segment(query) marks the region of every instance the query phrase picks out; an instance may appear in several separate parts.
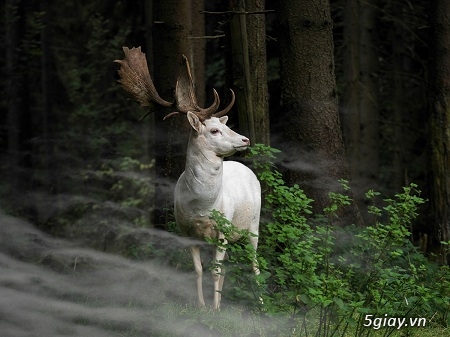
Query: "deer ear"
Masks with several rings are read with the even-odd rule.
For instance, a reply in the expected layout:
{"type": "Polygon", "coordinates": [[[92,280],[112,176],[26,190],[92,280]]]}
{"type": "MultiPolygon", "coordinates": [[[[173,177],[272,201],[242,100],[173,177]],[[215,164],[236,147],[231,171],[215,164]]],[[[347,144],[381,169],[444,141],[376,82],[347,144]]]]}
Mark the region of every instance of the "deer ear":
{"type": "Polygon", "coordinates": [[[190,124],[193,128],[195,130],[198,132],[200,132],[201,124],[200,120],[197,115],[196,115],[190,111],[187,112],[187,117],[190,124]]]}
{"type": "Polygon", "coordinates": [[[228,120],[228,116],[223,116],[219,118],[219,120],[222,124],[226,124],[228,120]]]}

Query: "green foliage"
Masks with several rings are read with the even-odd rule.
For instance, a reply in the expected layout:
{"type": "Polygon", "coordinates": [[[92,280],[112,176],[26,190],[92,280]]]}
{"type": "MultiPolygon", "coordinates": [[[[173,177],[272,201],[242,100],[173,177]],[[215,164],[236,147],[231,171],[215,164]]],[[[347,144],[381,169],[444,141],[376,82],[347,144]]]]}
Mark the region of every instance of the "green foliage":
{"type": "MultiPolygon", "coordinates": [[[[66,103],[63,117],[65,123],[59,123],[53,151],[57,157],[54,164],[58,171],[54,180],[58,193],[85,196],[89,203],[96,203],[96,212],[113,204],[114,210],[122,215],[120,219],[142,226],[149,226],[148,211],[152,204],[154,186],[151,180],[151,173],[154,163],[143,150],[147,141],[145,125],[138,125],[131,112],[138,106],[127,102],[123,96],[117,96],[120,88],[114,78],[115,67],[113,60],[121,57],[120,46],[124,45],[131,30],[129,21],[125,20],[119,24],[101,14],[93,7],[74,6],[67,5],[67,10],[75,11],[86,22],[81,26],[79,21],[70,19],[66,22],[58,22],[66,40],[69,35],[75,38],[65,41],[67,48],[56,51],[54,56],[58,69],[59,82],[63,84],[66,103]],[[70,179],[59,178],[59,172],[68,172],[70,179]],[[77,31],[82,30],[83,34],[69,34],[70,30],[77,31]],[[78,48],[82,51],[74,53],[78,48]]],[[[119,2],[110,9],[119,12],[124,4],[119,2]]],[[[68,223],[73,223],[79,219],[73,217],[64,220],[68,223]]],[[[57,34],[56,40],[61,37],[57,34]]]]}
{"type": "MultiPolygon", "coordinates": [[[[100,195],[97,196],[100,200],[106,196],[109,201],[114,202],[116,206],[125,209],[146,209],[151,203],[154,189],[149,172],[153,169],[154,163],[145,164],[138,160],[128,157],[122,157],[115,160],[103,161],[99,169],[94,169],[88,166],[87,170],[84,171],[83,178],[85,185],[89,186],[89,191],[98,190],[100,195]],[[94,186],[98,187],[96,190],[94,186]]],[[[137,225],[148,225],[147,213],[145,212],[133,220],[137,225]]]]}
{"type": "MultiPolygon", "coordinates": [[[[265,221],[260,227],[258,258],[261,275],[255,284],[254,279],[237,279],[235,275],[242,276],[243,266],[250,266],[254,253],[248,243],[238,244],[229,240],[237,234],[247,238],[249,233],[239,231],[219,213],[214,211],[211,216],[227,240],[210,241],[232,253],[226,269],[231,271],[232,288],[241,290],[234,293],[235,297],[253,299],[253,308],[270,317],[284,314],[288,321],[280,320],[285,332],[291,334],[299,330],[319,336],[345,335],[350,328],[357,335],[372,336],[376,330],[366,327],[366,315],[373,317],[425,317],[428,321],[448,325],[450,302],[450,276],[448,268],[434,265],[412,245],[408,228],[418,214],[418,206],[425,202],[415,184],[410,184],[392,198],[385,198],[380,206],[373,201],[380,193],[368,190],[366,198],[373,203],[367,208],[375,221],[362,228],[353,226],[337,227],[333,224],[340,210],[353,202],[345,193],[349,188],[347,181],[340,181],[344,193],[329,192],[329,203],[322,214],[311,214],[311,201],[297,185],[288,187],[272,162],[278,151],[263,145],[256,145],[249,150],[258,176],[264,187],[265,202],[262,217],[265,221]],[[259,295],[263,300],[263,306],[254,306],[259,295]]],[[[398,327],[385,327],[382,335],[389,335],[398,327]]],[[[404,326],[403,331],[414,328],[404,326]]]]}
{"type": "Polygon", "coordinates": [[[259,304],[258,300],[260,295],[259,281],[260,277],[255,278],[252,268],[252,263],[255,262],[256,252],[249,240],[250,237],[256,235],[246,230],[242,230],[233,225],[222,213],[213,209],[209,217],[213,220],[218,231],[223,234],[224,238],[208,238],[207,242],[213,244],[219,249],[226,250],[228,257],[225,261],[214,261],[212,268],[216,268],[220,266],[228,279],[227,283],[233,286],[224,289],[224,296],[233,299],[239,299],[239,302],[251,307],[259,304]]]}
{"type": "Polygon", "coordinates": [[[148,243],[148,244],[142,246],[132,245],[128,248],[128,250],[125,255],[130,258],[136,260],[143,260],[147,259],[151,257],[163,257],[164,253],[160,250],[156,249],[152,243],[148,243]]]}
{"type": "Polygon", "coordinates": [[[83,55],[78,55],[79,59],[70,59],[73,57],[66,55],[60,55],[64,57],[68,57],[71,62],[61,62],[64,72],[66,89],[68,101],[72,104],[73,110],[68,116],[67,121],[70,127],[64,134],[67,144],[78,143],[79,147],[70,149],[80,151],[79,157],[97,160],[99,156],[104,156],[116,151],[132,155],[130,140],[137,140],[131,135],[132,127],[126,117],[130,113],[116,100],[111,99],[114,92],[118,90],[118,85],[103,71],[97,69],[112,69],[112,60],[118,57],[117,45],[122,45],[129,31],[128,25],[121,26],[116,34],[111,37],[110,28],[111,21],[98,14],[88,21],[89,33],[86,37],[83,55]],[[90,141],[86,142],[84,137],[88,136],[90,141]],[[74,62],[80,66],[74,67],[74,62]]]}

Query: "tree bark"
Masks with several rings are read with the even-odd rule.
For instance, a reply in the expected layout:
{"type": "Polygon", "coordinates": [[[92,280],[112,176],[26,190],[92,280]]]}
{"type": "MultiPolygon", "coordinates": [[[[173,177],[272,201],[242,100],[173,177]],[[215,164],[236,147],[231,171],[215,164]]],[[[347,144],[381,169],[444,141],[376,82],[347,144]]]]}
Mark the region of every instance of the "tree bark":
{"type": "Polygon", "coordinates": [[[234,14],[230,22],[233,85],[236,93],[236,102],[239,118],[239,132],[245,135],[248,135],[253,143],[258,143],[269,144],[269,125],[268,102],[267,74],[266,55],[265,26],[265,19],[264,14],[243,14],[246,12],[260,12],[264,11],[264,0],[253,0],[245,1],[241,0],[236,2],[232,1],[231,9],[242,14],[238,14],[234,14]]]}
{"type": "MultiPolygon", "coordinates": [[[[291,1],[286,0],[278,2],[277,15],[279,30],[279,43],[281,55],[281,100],[282,108],[280,119],[284,126],[283,141],[289,142],[287,156],[301,159],[285,163],[289,167],[288,180],[292,183],[298,183],[314,201],[314,211],[320,212],[329,204],[328,195],[329,190],[338,190],[338,179],[349,179],[349,172],[346,160],[340,125],[334,66],[332,23],[329,2],[324,0],[291,1]]],[[[346,224],[360,223],[359,211],[354,203],[341,215],[346,224]]]]}
{"type": "MultiPolygon", "coordinates": [[[[268,96],[267,73],[266,46],[265,14],[257,14],[247,16],[247,30],[249,45],[250,78],[253,96],[253,117],[255,125],[255,138],[254,143],[262,143],[268,145],[270,144],[270,130],[269,109],[268,96]]],[[[250,12],[262,12],[265,8],[265,0],[247,0],[247,10],[250,12]]]]}
{"type": "Polygon", "coordinates": [[[406,151],[404,143],[405,142],[403,129],[405,124],[404,120],[406,117],[404,114],[407,102],[405,96],[407,92],[405,88],[405,70],[403,64],[403,58],[407,53],[405,49],[407,38],[403,32],[402,22],[404,19],[403,11],[405,7],[401,4],[396,2],[392,4],[392,11],[399,20],[394,22],[394,24],[391,41],[392,47],[393,66],[392,77],[394,86],[392,95],[393,125],[393,153],[392,166],[394,174],[393,177],[393,188],[398,191],[407,184],[405,176],[405,168],[403,156],[406,151]]]}
{"type": "MultiPolygon", "coordinates": [[[[145,38],[145,44],[147,52],[146,55],[150,74],[154,74],[153,63],[153,26],[154,17],[153,12],[153,1],[144,1],[143,8],[144,12],[145,38]]],[[[159,116],[155,118],[155,114],[153,112],[147,116],[143,122],[142,130],[145,150],[144,151],[144,159],[147,163],[155,159],[155,142],[158,140],[153,136],[155,133],[155,121],[159,116]]],[[[151,226],[155,224],[156,214],[156,206],[155,201],[157,196],[156,185],[158,181],[155,170],[151,170],[151,179],[154,183],[155,189],[152,191],[152,195],[149,204],[148,222],[151,226]]]]}
{"type": "Polygon", "coordinates": [[[438,254],[439,259],[442,264],[448,264],[448,249],[446,245],[441,245],[442,241],[449,241],[450,209],[450,91],[450,2],[446,0],[431,0],[429,17],[431,30],[430,43],[431,47],[430,68],[430,95],[430,138],[431,142],[430,153],[430,172],[431,176],[430,183],[431,191],[430,195],[432,210],[432,225],[430,245],[430,249],[438,254]]]}
{"type": "MultiPolygon", "coordinates": [[[[189,1],[166,0],[154,2],[154,34],[153,39],[154,81],[160,95],[168,101],[173,101],[175,85],[179,72],[179,66],[182,53],[189,57],[197,92],[204,92],[204,53],[201,41],[192,38],[193,25],[195,28],[195,34],[201,34],[201,28],[204,24],[204,16],[193,12],[193,8],[199,8],[197,3],[196,7],[189,1]],[[199,21],[194,26],[192,21],[199,21]]],[[[161,114],[155,113],[155,156],[157,180],[155,206],[155,224],[162,224],[167,222],[167,209],[173,206],[173,191],[174,185],[180,174],[184,171],[185,159],[185,152],[188,139],[189,125],[185,116],[175,116],[163,122],[161,114]]]]}
{"type": "Polygon", "coordinates": [[[342,115],[346,156],[348,161],[350,174],[353,181],[358,180],[360,172],[359,167],[360,157],[361,121],[359,112],[360,92],[360,31],[359,0],[347,0],[344,11],[344,48],[345,48],[343,60],[344,64],[343,72],[345,87],[342,102],[342,115]]]}
{"type": "Polygon", "coordinates": [[[192,75],[195,81],[197,103],[201,106],[205,106],[206,99],[205,82],[206,84],[205,61],[206,54],[205,31],[205,24],[204,15],[198,13],[204,9],[204,0],[197,0],[192,2],[191,6],[191,20],[192,24],[189,39],[189,53],[188,57],[191,62],[191,69],[192,75]]]}
{"type": "Polygon", "coordinates": [[[22,122],[25,117],[25,113],[27,101],[27,87],[26,74],[21,63],[26,62],[21,55],[20,44],[21,44],[24,31],[24,22],[23,3],[19,0],[9,0],[4,4],[5,11],[4,16],[6,25],[5,28],[5,51],[6,55],[5,60],[5,67],[7,110],[6,122],[7,132],[7,151],[9,164],[10,180],[10,185],[14,191],[20,191],[19,185],[23,185],[24,181],[19,174],[24,165],[24,161],[22,141],[24,135],[22,122]]]}
{"type": "Polygon", "coordinates": [[[345,91],[342,106],[346,153],[349,162],[352,184],[359,207],[363,207],[364,194],[367,190],[376,186],[379,176],[379,141],[380,137],[378,97],[379,97],[377,78],[378,66],[378,54],[376,41],[377,5],[378,0],[372,0],[362,3],[358,0],[349,0],[346,4],[344,16],[344,32],[345,50],[344,65],[345,91]]]}
{"type": "Polygon", "coordinates": [[[5,5],[5,11],[4,16],[6,24],[5,40],[6,46],[6,63],[5,67],[7,82],[7,97],[8,99],[7,110],[8,147],[7,151],[10,157],[10,162],[12,165],[17,167],[19,163],[19,132],[20,128],[19,124],[21,111],[20,106],[19,92],[20,88],[19,77],[17,76],[19,59],[17,45],[20,41],[19,36],[19,19],[17,13],[20,0],[8,0],[5,5]]]}
{"type": "Polygon", "coordinates": [[[51,36],[49,16],[50,16],[50,8],[48,0],[43,0],[40,4],[40,9],[43,14],[42,22],[43,26],[41,32],[41,79],[42,101],[41,121],[39,133],[43,143],[43,147],[41,150],[42,158],[39,158],[44,172],[44,183],[48,189],[57,189],[59,184],[55,181],[55,176],[52,174],[51,167],[52,148],[50,144],[51,132],[50,128],[51,124],[52,108],[52,100],[53,94],[51,77],[51,66],[52,62],[51,57],[51,36]]]}
{"type": "MultiPolygon", "coordinates": [[[[169,101],[173,101],[173,95],[180,64],[181,54],[189,55],[188,38],[191,26],[190,18],[191,6],[189,1],[166,0],[168,1],[155,1],[154,16],[154,35],[153,39],[154,81],[160,96],[169,101]]],[[[155,164],[157,179],[156,183],[155,216],[155,225],[167,223],[167,209],[173,206],[173,187],[177,178],[184,168],[184,161],[183,154],[188,137],[188,130],[184,118],[173,118],[163,121],[161,114],[155,113],[155,164]]]]}
{"type": "Polygon", "coordinates": [[[377,82],[378,64],[378,47],[376,42],[377,26],[378,0],[370,0],[360,5],[360,54],[360,104],[359,111],[361,122],[360,128],[361,132],[360,145],[360,161],[356,163],[359,168],[358,180],[359,192],[360,196],[369,189],[374,187],[379,178],[379,143],[380,139],[379,124],[379,105],[378,100],[379,94],[378,90],[379,86],[377,82]]]}

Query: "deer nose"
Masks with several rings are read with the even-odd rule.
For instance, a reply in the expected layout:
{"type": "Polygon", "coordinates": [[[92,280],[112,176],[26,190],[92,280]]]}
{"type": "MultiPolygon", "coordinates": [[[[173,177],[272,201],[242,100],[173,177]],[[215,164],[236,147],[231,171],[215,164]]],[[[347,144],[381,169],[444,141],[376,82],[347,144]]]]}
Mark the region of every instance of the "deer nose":
{"type": "Polygon", "coordinates": [[[244,137],[243,139],[242,137],[242,142],[247,146],[251,145],[250,144],[250,140],[248,138],[244,137]]]}

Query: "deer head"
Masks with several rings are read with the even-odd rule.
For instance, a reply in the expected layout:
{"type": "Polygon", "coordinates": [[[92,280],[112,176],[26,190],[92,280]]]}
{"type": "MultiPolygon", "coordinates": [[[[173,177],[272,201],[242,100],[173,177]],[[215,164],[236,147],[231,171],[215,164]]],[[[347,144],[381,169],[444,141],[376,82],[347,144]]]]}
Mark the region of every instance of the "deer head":
{"type": "Polygon", "coordinates": [[[230,129],[226,124],[229,116],[215,117],[213,116],[202,122],[197,115],[189,111],[188,111],[187,116],[190,124],[195,131],[195,141],[201,149],[207,152],[213,152],[216,156],[225,157],[232,155],[237,151],[244,151],[250,144],[250,139],[239,134],[230,129]]]}
{"type": "Polygon", "coordinates": [[[166,115],[164,119],[180,113],[185,114],[189,112],[194,113],[202,123],[206,120],[212,117],[222,117],[230,110],[234,103],[235,99],[234,92],[230,89],[232,96],[231,102],[225,109],[218,111],[220,100],[217,91],[213,88],[214,101],[210,107],[206,108],[202,108],[198,106],[192,77],[188,60],[186,56],[182,55],[181,69],[180,74],[176,83],[175,94],[175,100],[173,103],[166,101],[160,97],[154,85],[148,69],[145,53],[141,52],[141,47],[131,49],[123,47],[125,58],[122,60],[115,60],[114,62],[119,63],[122,67],[117,71],[120,77],[119,81],[126,92],[130,94],[133,99],[137,101],[143,106],[151,106],[152,102],[160,105],[164,107],[171,107],[174,111],[166,115]]]}

